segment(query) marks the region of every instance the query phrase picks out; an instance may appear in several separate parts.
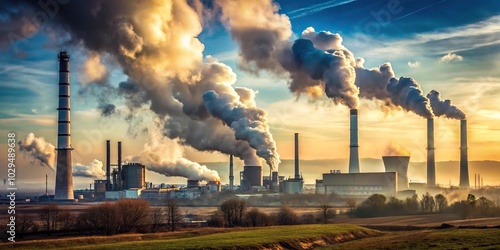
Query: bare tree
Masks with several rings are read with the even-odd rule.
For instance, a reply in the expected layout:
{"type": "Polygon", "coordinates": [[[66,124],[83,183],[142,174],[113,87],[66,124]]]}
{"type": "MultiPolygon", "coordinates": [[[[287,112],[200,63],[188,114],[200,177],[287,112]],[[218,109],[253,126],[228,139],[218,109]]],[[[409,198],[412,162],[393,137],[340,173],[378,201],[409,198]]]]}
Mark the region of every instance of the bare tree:
{"type": "Polygon", "coordinates": [[[437,194],[435,197],[436,208],[437,212],[442,213],[444,210],[448,205],[448,204],[447,200],[445,196],[441,194],[437,194]]]}
{"type": "Polygon", "coordinates": [[[17,215],[15,219],[16,219],[16,232],[22,234],[22,233],[33,232],[37,226],[36,225],[32,217],[31,216],[21,215],[17,215]]]}
{"type": "Polygon", "coordinates": [[[422,212],[426,213],[427,212],[433,212],[436,204],[435,203],[434,197],[432,196],[428,193],[427,193],[423,195],[420,201],[420,205],[422,210],[422,212]]]}
{"type": "Polygon", "coordinates": [[[321,219],[324,224],[328,223],[328,220],[333,217],[334,217],[335,213],[335,212],[330,204],[326,203],[322,203],[319,207],[319,211],[321,219]]]}
{"type": "Polygon", "coordinates": [[[260,226],[265,226],[269,225],[269,216],[263,212],[262,212],[257,208],[252,208],[251,210],[246,213],[245,214],[245,218],[246,224],[247,224],[253,227],[260,226]]]}
{"type": "Polygon", "coordinates": [[[349,208],[352,213],[355,210],[357,203],[355,199],[353,198],[347,198],[345,201],[346,204],[349,208]]]}
{"type": "Polygon", "coordinates": [[[158,231],[163,224],[164,220],[163,221],[164,215],[164,210],[161,208],[153,208],[155,209],[151,209],[150,215],[152,232],[153,230],[154,232],[158,231]]]}
{"type": "Polygon", "coordinates": [[[281,206],[279,211],[276,214],[276,220],[278,225],[288,225],[297,224],[298,219],[297,215],[290,207],[286,206],[281,206]]]}
{"type": "Polygon", "coordinates": [[[39,217],[42,222],[43,225],[47,232],[50,234],[51,231],[57,230],[57,225],[59,218],[60,210],[56,204],[54,203],[49,203],[42,207],[40,211],[39,212],[39,217]]]}
{"type": "Polygon", "coordinates": [[[183,218],[182,214],[176,201],[171,199],[168,199],[166,203],[167,224],[170,231],[175,231],[180,223],[182,222],[182,218],[183,218]]]}
{"type": "Polygon", "coordinates": [[[95,210],[95,214],[88,214],[88,216],[93,217],[93,219],[98,226],[97,228],[100,228],[104,234],[109,235],[114,234],[118,231],[120,224],[119,226],[120,221],[119,220],[117,208],[114,204],[107,202],[98,205],[95,210]]]}
{"type": "Polygon", "coordinates": [[[64,210],[60,212],[59,217],[58,224],[59,222],[59,229],[64,230],[69,230],[74,228],[76,221],[76,216],[75,216],[68,211],[64,210]]]}
{"type": "Polygon", "coordinates": [[[232,198],[225,201],[220,205],[219,210],[222,214],[224,218],[225,224],[226,227],[240,226],[242,223],[242,219],[245,212],[246,206],[247,206],[246,201],[238,198],[232,198]]]}
{"type": "Polygon", "coordinates": [[[140,199],[123,199],[118,201],[114,204],[118,212],[119,230],[121,232],[130,232],[138,229],[144,226],[148,222],[149,214],[149,204],[146,200],[140,199]]]}

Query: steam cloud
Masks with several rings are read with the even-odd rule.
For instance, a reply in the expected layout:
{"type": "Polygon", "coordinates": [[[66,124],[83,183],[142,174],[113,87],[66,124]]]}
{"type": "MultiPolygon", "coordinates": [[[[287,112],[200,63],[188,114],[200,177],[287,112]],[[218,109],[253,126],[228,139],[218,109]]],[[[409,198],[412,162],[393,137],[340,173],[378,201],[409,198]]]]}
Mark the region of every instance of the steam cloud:
{"type": "Polygon", "coordinates": [[[73,168],[72,170],[73,176],[82,177],[101,179],[105,178],[105,170],[102,162],[96,159],[95,158],[92,162],[87,165],[86,165],[79,163],[73,164],[73,168]]]}
{"type": "Polygon", "coordinates": [[[444,116],[448,118],[455,119],[465,119],[466,117],[464,113],[459,109],[456,106],[452,105],[451,100],[442,100],[438,91],[434,90],[432,90],[427,94],[427,98],[430,100],[430,104],[432,108],[433,112],[435,116],[444,116]]]}
{"type": "Polygon", "coordinates": [[[56,153],[54,145],[50,143],[45,141],[44,137],[36,137],[34,133],[29,133],[24,140],[18,142],[20,152],[33,158],[34,162],[38,163],[43,166],[47,167],[54,171],[55,161],[56,157],[56,153]]]}
{"type": "Polygon", "coordinates": [[[189,179],[194,179],[210,181],[215,180],[220,182],[220,177],[216,171],[208,169],[205,165],[201,165],[191,161],[183,157],[183,150],[175,141],[169,140],[159,135],[158,131],[151,134],[150,142],[145,144],[142,152],[137,156],[126,157],[127,161],[140,162],[145,165],[147,169],[167,176],[178,176],[185,177],[189,179]]]}
{"type": "Polygon", "coordinates": [[[411,154],[411,152],[402,146],[396,143],[392,142],[387,145],[384,151],[384,156],[410,156],[411,154]]]}

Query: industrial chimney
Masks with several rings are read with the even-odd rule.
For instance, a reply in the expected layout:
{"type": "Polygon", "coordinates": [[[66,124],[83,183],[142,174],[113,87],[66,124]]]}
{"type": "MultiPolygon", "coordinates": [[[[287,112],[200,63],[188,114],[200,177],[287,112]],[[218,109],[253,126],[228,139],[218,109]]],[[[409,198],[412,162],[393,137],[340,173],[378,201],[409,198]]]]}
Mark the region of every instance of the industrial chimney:
{"type": "Polygon", "coordinates": [[[462,119],[460,125],[460,136],[461,140],[460,147],[460,185],[459,183],[460,188],[469,188],[470,186],[469,184],[468,167],[467,142],[467,123],[466,119],[462,119]]]}
{"type": "Polygon", "coordinates": [[[58,56],[59,60],[59,97],[58,118],[58,133],[56,178],[55,195],[54,199],[59,200],[74,200],[72,173],[72,161],[71,152],[74,148],[71,148],[70,131],[70,93],[69,60],[70,56],[67,52],[61,51],[58,56]]]}
{"type": "Polygon", "coordinates": [[[299,150],[298,133],[295,133],[295,175],[295,179],[300,179],[299,162],[299,150]]]}
{"type": "Polygon", "coordinates": [[[230,158],[229,171],[229,186],[230,190],[233,190],[234,186],[234,175],[233,171],[234,169],[233,160],[233,156],[234,155],[230,154],[230,158]]]}
{"type": "Polygon", "coordinates": [[[358,141],[358,110],[356,109],[351,109],[350,112],[350,150],[349,169],[349,173],[359,173],[359,159],[358,146],[359,148],[358,141]]]}
{"type": "Polygon", "coordinates": [[[435,158],[434,137],[434,119],[432,118],[427,118],[427,186],[430,187],[436,187],[435,170],[435,158]]]}
{"type": "Polygon", "coordinates": [[[118,144],[118,160],[117,158],[118,162],[117,160],[118,166],[118,172],[121,172],[122,164],[121,162],[122,158],[122,154],[121,141],[119,141],[118,144]]]}
{"type": "Polygon", "coordinates": [[[106,190],[109,191],[111,190],[110,171],[110,140],[106,140],[106,190]]]}

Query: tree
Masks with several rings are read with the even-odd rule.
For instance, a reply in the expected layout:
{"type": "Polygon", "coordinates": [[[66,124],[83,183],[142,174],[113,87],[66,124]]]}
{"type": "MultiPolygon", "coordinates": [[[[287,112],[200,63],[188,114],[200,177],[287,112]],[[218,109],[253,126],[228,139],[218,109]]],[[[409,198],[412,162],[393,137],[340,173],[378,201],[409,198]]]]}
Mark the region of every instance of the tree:
{"type": "Polygon", "coordinates": [[[289,207],[287,206],[281,206],[279,210],[276,214],[276,221],[278,225],[290,225],[297,224],[298,220],[297,214],[289,207]]]}
{"type": "Polygon", "coordinates": [[[220,205],[219,210],[221,212],[224,219],[225,225],[227,227],[239,226],[241,225],[243,216],[247,205],[245,200],[244,200],[237,198],[232,198],[225,201],[220,205]]]}
{"type": "Polygon", "coordinates": [[[68,211],[64,210],[59,214],[59,221],[58,219],[59,225],[59,229],[64,230],[69,230],[74,228],[76,221],[76,217],[68,211]]]}
{"type": "Polygon", "coordinates": [[[353,198],[347,198],[345,201],[346,204],[349,208],[352,213],[356,207],[356,203],[357,204],[355,199],[353,198]]]}
{"type": "Polygon", "coordinates": [[[319,211],[321,219],[324,224],[328,223],[328,221],[329,219],[334,217],[335,216],[335,212],[330,204],[326,203],[322,203],[319,207],[319,211]]]}
{"type": "Polygon", "coordinates": [[[401,200],[400,200],[395,197],[390,197],[386,204],[386,206],[387,214],[392,215],[401,215],[405,214],[405,203],[401,200]]]}
{"type": "Polygon", "coordinates": [[[448,204],[447,200],[445,196],[441,194],[437,194],[435,197],[436,209],[438,213],[442,213],[448,206],[448,204]]]}
{"type": "Polygon", "coordinates": [[[406,214],[415,214],[419,212],[419,202],[418,197],[415,193],[411,198],[406,198],[405,203],[404,205],[406,214]]]}
{"type": "Polygon", "coordinates": [[[150,209],[151,228],[153,232],[155,232],[159,230],[163,223],[164,214],[164,210],[160,208],[150,209]]]}
{"type": "Polygon", "coordinates": [[[383,195],[379,194],[373,194],[364,201],[357,207],[355,211],[355,215],[358,217],[369,217],[384,216],[386,213],[386,207],[385,203],[387,198],[383,195]]]}
{"type": "Polygon", "coordinates": [[[117,207],[111,203],[107,202],[99,205],[95,208],[94,214],[88,214],[89,217],[95,217],[89,219],[94,222],[91,223],[96,223],[103,233],[107,235],[111,235],[117,233],[120,227],[121,220],[118,215],[117,207]]]}
{"type": "Polygon", "coordinates": [[[477,199],[477,205],[478,211],[481,216],[490,216],[492,209],[494,206],[494,202],[484,197],[479,197],[481,198],[477,199]]]}
{"type": "Polygon", "coordinates": [[[36,225],[32,217],[31,216],[21,215],[17,215],[15,219],[16,219],[16,232],[21,234],[24,233],[31,232],[35,231],[36,227],[36,225]]]}
{"type": "Polygon", "coordinates": [[[170,231],[175,231],[177,227],[182,221],[183,216],[176,201],[175,200],[169,199],[166,203],[166,208],[167,224],[170,231]]]}
{"type": "Polygon", "coordinates": [[[57,225],[59,218],[60,210],[56,204],[54,203],[49,203],[42,207],[39,213],[39,216],[46,231],[50,234],[51,231],[57,230],[57,225]]]}
{"type": "Polygon", "coordinates": [[[148,222],[149,214],[149,204],[146,200],[140,199],[124,199],[117,201],[114,205],[118,213],[119,232],[130,232],[138,229],[144,226],[148,222]]]}
{"type": "Polygon", "coordinates": [[[432,196],[428,193],[427,193],[423,195],[420,201],[420,205],[423,213],[429,212],[432,213],[434,210],[436,204],[435,203],[434,197],[432,196]]]}
{"type": "Polygon", "coordinates": [[[257,208],[252,208],[251,210],[247,212],[244,216],[246,224],[253,227],[260,226],[265,226],[269,225],[269,217],[266,213],[262,212],[257,208]]]}

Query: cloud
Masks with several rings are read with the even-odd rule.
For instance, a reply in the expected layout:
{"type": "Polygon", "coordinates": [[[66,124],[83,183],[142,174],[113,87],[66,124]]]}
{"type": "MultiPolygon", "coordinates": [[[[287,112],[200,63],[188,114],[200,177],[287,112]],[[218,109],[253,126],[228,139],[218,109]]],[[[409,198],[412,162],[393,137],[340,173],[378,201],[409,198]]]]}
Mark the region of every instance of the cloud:
{"type": "Polygon", "coordinates": [[[414,61],[416,62],[409,62],[407,63],[410,68],[420,68],[421,64],[419,61],[414,61]]]}
{"type": "Polygon", "coordinates": [[[286,13],[289,17],[291,19],[299,18],[302,17],[313,14],[320,11],[327,9],[332,8],[350,3],[356,0],[331,0],[326,2],[305,7],[290,11],[286,13]]]}
{"type": "Polygon", "coordinates": [[[463,61],[463,57],[457,54],[453,53],[449,53],[440,58],[439,62],[444,63],[456,62],[460,62],[463,61]]]}

